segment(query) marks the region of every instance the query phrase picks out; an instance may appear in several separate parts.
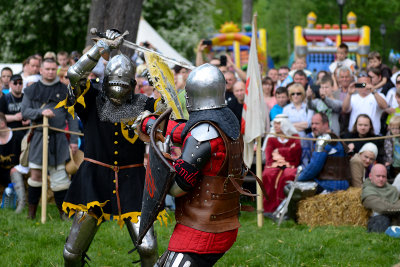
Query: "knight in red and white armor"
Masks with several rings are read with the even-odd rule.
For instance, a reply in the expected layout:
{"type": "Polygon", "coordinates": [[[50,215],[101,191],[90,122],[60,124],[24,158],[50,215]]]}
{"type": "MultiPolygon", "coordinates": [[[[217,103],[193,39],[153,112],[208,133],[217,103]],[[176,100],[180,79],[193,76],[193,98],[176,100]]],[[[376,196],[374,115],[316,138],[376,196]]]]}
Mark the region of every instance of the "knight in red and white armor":
{"type": "MultiPolygon", "coordinates": [[[[168,249],[160,258],[155,266],[212,266],[231,248],[235,241],[238,234],[240,206],[239,198],[241,194],[245,193],[241,187],[243,182],[244,166],[242,158],[243,143],[238,120],[225,103],[225,88],[226,82],[223,74],[216,66],[205,64],[194,69],[190,74],[187,80],[186,87],[187,110],[189,111],[189,118],[188,122],[169,121],[167,132],[173,142],[183,144],[181,157],[173,163],[176,173],[175,181],[168,193],[175,196],[176,206],[175,217],[177,222],[169,243],[168,249]]],[[[148,133],[155,121],[155,117],[147,117],[141,125],[141,131],[148,133]]]]}

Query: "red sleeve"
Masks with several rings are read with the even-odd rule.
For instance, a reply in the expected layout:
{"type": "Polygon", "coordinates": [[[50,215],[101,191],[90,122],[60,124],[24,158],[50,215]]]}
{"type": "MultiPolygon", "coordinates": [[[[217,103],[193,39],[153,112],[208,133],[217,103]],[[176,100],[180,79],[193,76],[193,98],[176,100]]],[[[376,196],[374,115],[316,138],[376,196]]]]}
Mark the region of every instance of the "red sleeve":
{"type": "Polygon", "coordinates": [[[147,133],[146,128],[147,124],[148,126],[149,121],[153,121],[153,123],[156,119],[156,117],[154,116],[148,116],[150,117],[146,117],[143,121],[141,126],[141,130],[143,133],[147,133]]]}
{"type": "Polygon", "coordinates": [[[277,141],[276,137],[269,137],[267,143],[266,152],[265,150],[266,160],[266,166],[271,166],[273,162],[272,155],[273,150],[277,147],[277,141]]]}
{"type": "Polygon", "coordinates": [[[166,135],[170,135],[171,137],[171,141],[174,143],[178,144],[182,144],[184,140],[183,140],[181,135],[184,128],[186,124],[186,122],[182,122],[170,120],[169,122],[168,122],[166,135]]]}

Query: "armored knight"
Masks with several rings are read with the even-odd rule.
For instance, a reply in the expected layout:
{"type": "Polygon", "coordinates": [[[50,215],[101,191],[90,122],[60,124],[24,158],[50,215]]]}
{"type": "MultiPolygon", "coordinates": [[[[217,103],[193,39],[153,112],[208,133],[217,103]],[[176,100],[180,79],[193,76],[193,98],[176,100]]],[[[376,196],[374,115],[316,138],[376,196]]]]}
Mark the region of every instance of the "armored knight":
{"type": "MultiPolygon", "coordinates": [[[[297,203],[301,200],[323,192],[331,192],[339,190],[345,190],[349,187],[349,183],[351,176],[349,162],[346,152],[346,145],[342,142],[333,142],[329,140],[338,138],[334,133],[326,133],[319,136],[315,144],[315,148],[312,154],[310,162],[299,175],[297,183],[291,183],[284,188],[285,194],[287,195],[291,187],[295,186],[292,199],[289,200],[290,202],[288,210],[288,217],[296,220],[297,207],[297,203]]],[[[285,198],[278,207],[272,216],[279,217],[285,204],[289,199],[285,198]]]]}
{"type": "Polygon", "coordinates": [[[298,180],[303,182],[313,180],[318,184],[317,194],[323,191],[332,192],[338,190],[346,190],[349,186],[349,180],[351,179],[351,175],[349,171],[349,160],[346,154],[345,145],[341,142],[332,142],[328,140],[338,137],[332,133],[327,133],[318,137],[315,145],[315,149],[312,155],[310,162],[299,176],[298,180]]]}
{"type": "MultiPolygon", "coordinates": [[[[169,243],[168,249],[157,262],[156,266],[213,266],[235,242],[240,224],[238,218],[240,211],[239,194],[246,194],[240,186],[243,182],[244,168],[242,157],[243,143],[238,120],[225,103],[225,78],[218,68],[209,64],[204,64],[194,69],[187,78],[186,88],[187,109],[189,113],[189,119],[186,123],[170,121],[167,128],[167,133],[173,142],[183,144],[181,157],[173,163],[176,173],[175,180],[169,191],[170,194],[176,197],[176,206],[175,217],[177,223],[169,243]]],[[[149,129],[154,125],[154,117],[147,117],[139,127],[143,133],[149,133],[149,129]]]]}
{"type": "MultiPolygon", "coordinates": [[[[145,110],[154,111],[158,101],[143,95],[134,94],[135,82],[135,66],[127,56],[120,54],[111,58],[106,67],[102,88],[98,88],[86,78],[90,71],[94,68],[101,56],[107,57],[111,49],[118,48],[122,41],[122,37],[120,33],[114,30],[108,30],[105,38],[101,39],[68,70],[68,76],[71,82],[67,99],[59,103],[70,111],[75,110],[83,124],[83,130],[85,137],[85,158],[72,182],[63,204],[63,210],[71,216],[75,214],[70,232],[64,247],[64,254],[65,266],[84,266],[87,251],[101,223],[106,220],[116,220],[121,227],[125,224],[135,245],[141,212],[141,205],[145,174],[144,161],[145,146],[135,133],[132,125],[136,117],[145,110]]],[[[153,266],[158,257],[156,237],[152,228],[145,237],[141,245],[137,247],[141,260],[141,266],[153,266]]]]}

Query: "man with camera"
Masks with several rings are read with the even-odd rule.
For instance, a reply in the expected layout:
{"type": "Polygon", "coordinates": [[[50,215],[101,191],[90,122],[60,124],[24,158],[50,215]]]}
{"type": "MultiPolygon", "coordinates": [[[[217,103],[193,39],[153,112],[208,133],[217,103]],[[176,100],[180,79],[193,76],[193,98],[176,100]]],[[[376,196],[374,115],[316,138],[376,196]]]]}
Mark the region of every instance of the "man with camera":
{"type": "Polygon", "coordinates": [[[384,95],[372,89],[371,77],[370,77],[364,72],[359,75],[356,83],[350,85],[346,96],[343,103],[342,110],[345,113],[350,113],[350,118],[348,128],[349,131],[351,131],[356,119],[359,114],[366,114],[370,117],[372,121],[375,134],[379,134],[381,126],[380,118],[383,111],[387,108],[387,104],[384,95]],[[356,89],[358,94],[355,94],[356,89]]]}

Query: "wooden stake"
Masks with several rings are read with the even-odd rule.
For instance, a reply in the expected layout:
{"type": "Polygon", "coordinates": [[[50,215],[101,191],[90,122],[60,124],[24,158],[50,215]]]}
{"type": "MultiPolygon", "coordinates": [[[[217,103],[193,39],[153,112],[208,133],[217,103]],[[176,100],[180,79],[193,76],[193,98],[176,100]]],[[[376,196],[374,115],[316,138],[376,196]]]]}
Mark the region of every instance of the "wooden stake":
{"type": "MultiPolygon", "coordinates": [[[[259,184],[256,181],[257,195],[257,223],[258,227],[262,227],[263,225],[263,194],[259,184]]],[[[261,147],[261,138],[260,136],[256,138],[257,145],[256,156],[256,174],[258,178],[262,177],[262,168],[261,147]]],[[[256,12],[253,16],[253,22],[254,32],[258,33],[257,32],[257,14],[256,12]]],[[[257,36],[252,36],[252,38],[257,38],[257,36]]]]}
{"type": "Polygon", "coordinates": [[[43,116],[43,136],[42,163],[42,194],[41,198],[42,198],[41,219],[42,224],[46,223],[47,202],[47,192],[48,160],[48,132],[49,128],[48,118],[45,116],[43,116]]]}
{"type": "MultiPolygon", "coordinates": [[[[257,189],[257,223],[258,227],[262,227],[263,225],[263,194],[259,184],[256,181],[257,189]]],[[[261,178],[262,176],[262,166],[261,147],[261,137],[257,137],[257,141],[256,160],[256,173],[257,177],[261,178]]]]}

